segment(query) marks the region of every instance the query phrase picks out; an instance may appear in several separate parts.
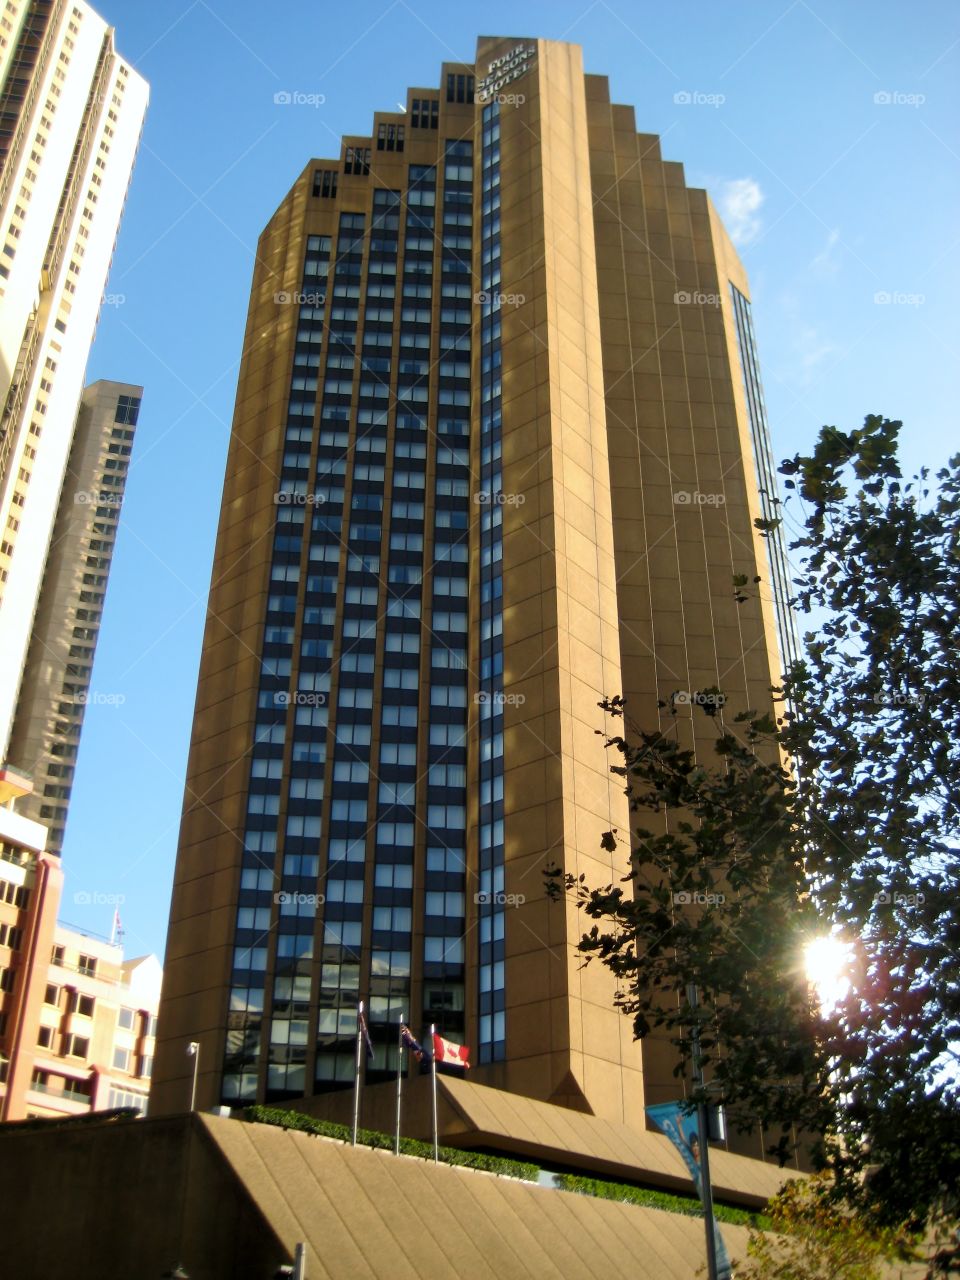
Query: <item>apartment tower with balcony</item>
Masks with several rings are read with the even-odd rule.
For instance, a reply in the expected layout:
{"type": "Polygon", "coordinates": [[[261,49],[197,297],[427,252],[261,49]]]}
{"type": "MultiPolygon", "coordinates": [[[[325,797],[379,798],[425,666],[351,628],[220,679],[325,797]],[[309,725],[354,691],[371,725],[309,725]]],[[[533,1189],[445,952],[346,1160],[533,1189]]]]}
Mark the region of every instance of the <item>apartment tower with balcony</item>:
{"type": "Polygon", "coordinates": [[[82,0],[10,0],[0,16],[0,648],[5,658],[0,680],[0,762],[6,758],[49,549],[74,436],[86,368],[147,104],[147,84],[115,50],[113,29],[82,0]]]}
{"type": "Polygon", "coordinates": [[[34,789],[18,801],[18,812],[48,827],[47,853],[60,856],[86,706],[100,697],[90,684],[143,389],[139,385],[100,380],[84,389],[62,487],[8,747],[8,757],[33,778],[34,789]]]}

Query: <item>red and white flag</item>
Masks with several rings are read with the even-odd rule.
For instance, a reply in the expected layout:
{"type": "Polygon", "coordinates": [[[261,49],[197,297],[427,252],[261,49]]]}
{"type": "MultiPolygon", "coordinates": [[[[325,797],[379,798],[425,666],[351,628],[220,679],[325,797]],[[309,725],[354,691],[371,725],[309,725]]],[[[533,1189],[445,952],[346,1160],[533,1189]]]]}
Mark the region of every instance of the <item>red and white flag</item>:
{"type": "Polygon", "coordinates": [[[435,1061],[438,1065],[443,1064],[469,1068],[469,1047],[446,1040],[435,1032],[433,1037],[435,1061]]]}

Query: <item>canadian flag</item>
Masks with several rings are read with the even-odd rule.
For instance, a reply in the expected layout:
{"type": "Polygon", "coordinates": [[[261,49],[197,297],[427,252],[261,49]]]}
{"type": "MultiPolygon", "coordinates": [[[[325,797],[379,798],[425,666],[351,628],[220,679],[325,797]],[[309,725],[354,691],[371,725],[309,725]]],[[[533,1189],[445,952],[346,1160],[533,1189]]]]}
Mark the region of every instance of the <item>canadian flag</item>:
{"type": "Polygon", "coordinates": [[[446,1040],[435,1032],[433,1037],[435,1061],[439,1064],[446,1064],[465,1068],[469,1068],[469,1047],[446,1040]]]}

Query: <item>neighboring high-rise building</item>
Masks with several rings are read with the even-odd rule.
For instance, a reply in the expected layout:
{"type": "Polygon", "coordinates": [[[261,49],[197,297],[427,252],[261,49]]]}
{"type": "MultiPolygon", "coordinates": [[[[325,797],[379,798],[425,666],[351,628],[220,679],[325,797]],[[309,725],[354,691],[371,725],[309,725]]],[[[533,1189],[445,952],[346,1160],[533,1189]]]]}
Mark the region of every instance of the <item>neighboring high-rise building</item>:
{"type": "Polygon", "coordinates": [[[398,1017],[470,1044],[473,1081],[643,1126],[642,1106],[678,1095],[669,1044],[635,1043],[603,966],[582,967],[575,946],[585,923],[574,907],[546,901],[541,871],[552,863],[600,885],[623,875],[623,855],[602,852],[601,833],[631,827],[626,799],[602,747],[600,699],[621,692],[642,725],[668,724],[672,693],[682,739],[712,751],[710,719],[694,715],[692,692],[720,684],[732,710],[766,707],[779,666],[776,607],[767,597],[736,605],[732,576],[769,577],[768,548],[753,525],[776,496],[756,478],[768,445],[752,344],[747,276],[705,192],[686,187],[682,165],[661,159],[658,138],[637,132],[632,107],[611,104],[605,77],[583,74],[579,47],[537,39],[481,38],[475,66],[444,64],[439,87],[409,89],[405,112],[376,113],[371,136],[346,136],[340,156],[311,161],[268,223],[258,246],[211,585],[172,905],[153,1107],[182,1110],[191,1092],[187,1042],[201,1042],[199,1105],[302,1097],[352,1082],[357,997],[367,999],[375,1053],[367,1079],[385,1079],[395,1063],[398,1017]]]}
{"type": "Polygon", "coordinates": [[[61,488],[72,442],[85,371],[147,103],[147,84],[114,50],[114,31],[82,0],[35,0],[7,5],[0,22],[0,649],[5,657],[0,682],[0,761],[5,758],[61,488]]]}
{"type": "Polygon", "coordinates": [[[154,955],[125,961],[117,937],[109,941],[57,923],[63,879],[59,858],[45,850],[46,828],[12,808],[29,794],[30,781],[9,767],[0,769],[0,1120],[82,1113],[119,1107],[147,1108],[162,970],[154,955]]]}
{"type": "Polygon", "coordinates": [[[60,854],[85,708],[91,696],[90,680],[127,473],[143,388],[130,384],[99,380],[84,391],[45,571],[8,751],[10,758],[34,778],[34,791],[20,800],[17,812],[48,825],[47,852],[60,854]]]}

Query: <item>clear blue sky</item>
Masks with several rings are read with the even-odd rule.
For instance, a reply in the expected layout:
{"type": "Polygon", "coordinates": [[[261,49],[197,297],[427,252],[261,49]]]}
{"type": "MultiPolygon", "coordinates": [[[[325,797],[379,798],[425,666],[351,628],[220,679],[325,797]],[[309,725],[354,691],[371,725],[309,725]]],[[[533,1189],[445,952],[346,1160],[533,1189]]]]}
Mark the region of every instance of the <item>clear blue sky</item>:
{"type": "Polygon", "coordinates": [[[821,423],[853,427],[870,411],[905,420],[907,458],[936,465],[958,447],[953,411],[958,399],[958,274],[960,10],[953,0],[917,4],[826,0],[686,0],[681,4],[632,0],[491,0],[472,6],[437,0],[354,0],[349,4],[287,2],[267,7],[249,0],[171,0],[159,5],[103,0],[96,6],[117,28],[117,46],[151,82],[152,100],[108,290],[120,304],[105,306],[88,374],[146,385],[92,687],[125,700],[88,707],[64,849],[64,919],[109,933],[113,907],[75,904],[74,893],[121,894],[127,953],[163,952],[205,606],[254,249],[260,230],[310,156],[338,156],[340,135],[368,131],[374,108],[393,109],[409,85],[438,85],[441,60],[472,60],[478,33],[567,39],[583,44],[586,70],[609,75],[614,100],[635,105],[638,129],[662,134],[664,157],[684,162],[689,183],[707,186],[728,218],[751,278],[756,328],[777,458],[810,445],[821,423]],[[277,106],[273,94],[283,90],[324,96],[323,106],[277,106]]]}

